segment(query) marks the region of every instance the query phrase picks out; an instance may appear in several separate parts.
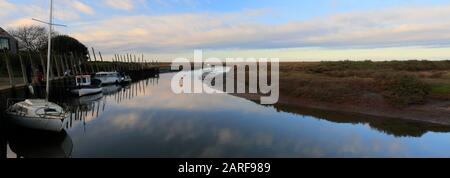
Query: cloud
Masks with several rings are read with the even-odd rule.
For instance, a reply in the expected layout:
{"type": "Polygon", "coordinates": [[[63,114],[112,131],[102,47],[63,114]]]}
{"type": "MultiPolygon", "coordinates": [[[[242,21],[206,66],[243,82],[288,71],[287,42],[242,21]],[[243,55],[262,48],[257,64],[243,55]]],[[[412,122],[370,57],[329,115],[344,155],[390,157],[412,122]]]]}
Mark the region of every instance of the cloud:
{"type": "Polygon", "coordinates": [[[450,30],[450,22],[442,20],[450,18],[450,6],[442,6],[440,7],[421,7],[399,8],[386,10],[375,12],[359,12],[337,15],[330,17],[323,22],[327,23],[320,26],[318,35],[312,35],[303,40],[306,44],[314,46],[350,46],[374,47],[397,46],[420,45],[437,45],[446,44],[450,36],[444,32],[450,30]]]}
{"type": "Polygon", "coordinates": [[[31,19],[27,18],[22,18],[24,19],[19,19],[11,22],[7,27],[9,28],[18,27],[26,26],[37,25],[41,25],[41,24],[31,19]]]}
{"type": "MultiPolygon", "coordinates": [[[[128,11],[134,10],[150,1],[138,0],[105,0],[92,4],[101,9],[97,12],[83,0],[73,0],[56,3],[55,18],[70,26],[67,31],[71,35],[90,46],[94,46],[101,49],[106,53],[119,50],[124,51],[138,51],[148,53],[183,53],[192,49],[233,50],[238,50],[318,48],[335,49],[365,49],[406,47],[417,46],[450,48],[450,20],[450,5],[417,7],[417,6],[391,8],[374,11],[354,11],[343,13],[336,13],[307,20],[292,20],[281,23],[266,23],[266,16],[272,16],[274,12],[270,9],[250,9],[234,12],[204,12],[152,15],[145,13],[134,13],[125,12],[112,16],[108,13],[102,14],[103,10],[111,10],[110,8],[128,11]],[[93,19],[80,15],[83,14],[91,15],[99,14],[98,18],[93,19]],[[107,18],[101,17],[108,14],[107,18]]],[[[28,19],[35,18],[46,20],[48,13],[44,1],[40,4],[13,4],[6,0],[0,0],[0,9],[7,9],[0,12],[0,17],[6,27],[35,24],[28,19]],[[8,14],[17,14],[20,9],[20,15],[13,17],[8,14]]],[[[170,5],[174,3],[196,4],[194,0],[181,0],[159,1],[151,1],[155,6],[159,3],[170,5]]],[[[333,5],[340,1],[333,1],[333,5]]]]}
{"type": "Polygon", "coordinates": [[[10,18],[6,19],[6,24],[5,22],[7,28],[12,28],[22,26],[37,25],[41,25],[41,24],[30,19],[35,18],[44,20],[48,18],[48,16],[45,16],[46,11],[41,7],[36,5],[28,4],[21,4],[19,5],[15,5],[15,9],[10,9],[9,13],[14,14],[15,18],[10,18]],[[21,16],[17,16],[19,10],[20,10],[21,16]]]}
{"type": "Polygon", "coordinates": [[[74,8],[80,12],[81,12],[88,15],[94,15],[94,10],[89,6],[79,1],[73,1],[72,6],[74,8]]]}
{"type": "MultiPolygon", "coordinates": [[[[197,0],[153,0],[152,3],[154,3],[160,6],[171,7],[178,5],[180,5],[190,7],[196,7],[201,3],[197,0]]],[[[209,1],[205,1],[202,3],[210,3],[209,1]]]]}
{"type": "Polygon", "coordinates": [[[12,4],[6,0],[0,0],[0,17],[2,17],[8,15],[9,15],[10,12],[16,9],[16,6],[13,4],[12,4]]]}
{"type": "Polygon", "coordinates": [[[189,50],[197,48],[210,49],[257,49],[311,47],[338,48],[370,48],[416,46],[450,46],[450,23],[441,19],[450,19],[450,5],[438,7],[419,7],[387,9],[376,12],[357,12],[341,14],[305,21],[293,21],[282,24],[266,24],[258,21],[264,11],[245,11],[233,13],[198,13],[152,16],[148,15],[136,16],[123,16],[105,20],[94,26],[90,25],[79,29],[74,35],[83,41],[107,49],[119,48],[152,51],[166,51],[189,50]],[[254,12],[259,12],[256,17],[254,12]]]}
{"type": "MultiPolygon", "coordinates": [[[[37,25],[43,25],[31,20],[33,18],[39,19],[44,21],[48,21],[48,9],[40,4],[16,4],[7,10],[9,14],[14,14],[13,17],[15,18],[8,18],[2,19],[6,22],[4,26],[12,28],[18,26],[37,25]]],[[[74,21],[80,19],[80,15],[74,11],[76,9],[72,5],[68,3],[70,1],[64,1],[63,3],[55,4],[54,18],[59,20],[66,21],[74,21]]],[[[0,8],[4,8],[2,4],[3,2],[0,0],[0,8]]],[[[0,11],[1,14],[5,11],[0,11]]]]}
{"type": "MultiPolygon", "coordinates": [[[[63,11],[56,11],[54,17],[56,19],[58,19],[64,21],[73,21],[78,20],[80,19],[80,15],[76,12],[72,10],[67,10],[63,11]]],[[[45,18],[43,19],[49,19],[47,18],[49,17],[45,18]]]]}
{"type": "Polygon", "coordinates": [[[105,4],[110,7],[121,10],[125,10],[129,11],[134,9],[134,1],[132,0],[104,0],[105,4]]]}

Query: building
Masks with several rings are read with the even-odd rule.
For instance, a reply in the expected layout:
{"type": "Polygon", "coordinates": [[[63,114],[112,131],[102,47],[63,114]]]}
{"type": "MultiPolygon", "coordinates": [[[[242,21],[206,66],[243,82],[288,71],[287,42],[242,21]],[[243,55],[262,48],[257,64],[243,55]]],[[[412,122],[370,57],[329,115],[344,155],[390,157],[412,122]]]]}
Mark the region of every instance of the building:
{"type": "Polygon", "coordinates": [[[18,52],[18,42],[14,37],[9,34],[3,29],[0,26],[0,51],[6,50],[7,51],[15,54],[16,53],[18,52]]]}

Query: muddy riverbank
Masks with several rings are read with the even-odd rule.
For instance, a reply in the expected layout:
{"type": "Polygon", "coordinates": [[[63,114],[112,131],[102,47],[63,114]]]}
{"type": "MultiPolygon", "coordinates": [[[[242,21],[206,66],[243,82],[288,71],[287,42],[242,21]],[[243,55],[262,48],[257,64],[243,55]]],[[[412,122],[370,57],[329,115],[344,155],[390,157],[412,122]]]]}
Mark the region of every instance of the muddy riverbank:
{"type": "MultiPolygon", "coordinates": [[[[441,101],[436,101],[423,105],[412,106],[404,108],[396,108],[381,104],[374,108],[372,104],[363,105],[339,104],[314,101],[314,100],[302,98],[281,95],[279,101],[273,106],[282,105],[286,105],[290,107],[317,109],[321,110],[325,112],[332,111],[342,112],[387,118],[392,119],[400,119],[417,121],[443,125],[450,125],[450,101],[443,102],[441,101]]],[[[257,102],[259,102],[261,95],[256,94],[250,94],[232,94],[236,96],[257,102]]]]}
{"type": "MultiPolygon", "coordinates": [[[[280,98],[278,104],[282,104],[300,107],[313,108],[328,111],[337,111],[362,114],[381,117],[405,119],[445,125],[450,125],[450,61],[401,61],[381,62],[363,61],[359,62],[349,61],[340,62],[282,62],[279,66],[279,82],[280,98]]],[[[238,96],[252,100],[256,100],[260,98],[257,94],[236,94],[238,96]]]]}

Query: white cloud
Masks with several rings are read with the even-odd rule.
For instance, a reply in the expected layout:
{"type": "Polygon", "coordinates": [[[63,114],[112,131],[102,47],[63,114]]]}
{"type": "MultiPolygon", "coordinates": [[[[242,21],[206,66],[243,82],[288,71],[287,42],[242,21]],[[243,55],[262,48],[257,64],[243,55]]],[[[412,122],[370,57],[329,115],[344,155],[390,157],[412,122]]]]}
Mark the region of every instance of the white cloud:
{"type": "MultiPolygon", "coordinates": [[[[361,49],[417,46],[450,48],[450,5],[434,6],[389,8],[376,11],[357,11],[330,15],[330,16],[301,21],[292,21],[284,23],[264,23],[264,17],[274,13],[269,9],[253,9],[232,13],[219,12],[215,13],[195,13],[164,15],[140,15],[128,16],[125,12],[102,20],[89,23],[89,20],[81,18],[80,13],[91,15],[96,13],[101,14],[79,0],[56,2],[56,18],[71,26],[66,31],[88,45],[94,46],[106,51],[116,51],[120,49],[124,51],[163,52],[185,52],[194,49],[236,49],[240,50],[298,48],[307,47],[340,49],[345,48],[361,49]],[[82,23],[77,23],[81,19],[82,23]]],[[[20,10],[21,14],[15,18],[4,18],[6,26],[26,25],[32,23],[29,19],[34,18],[47,19],[47,10],[44,3],[36,5],[32,4],[12,4],[5,0],[0,0],[0,8],[20,10]]],[[[134,10],[144,0],[104,0],[95,5],[96,9],[100,5],[111,7],[122,10],[134,10]]],[[[11,14],[11,12],[0,11],[0,15],[5,14],[11,14]]]]}
{"type": "Polygon", "coordinates": [[[15,20],[9,23],[7,27],[8,28],[20,27],[24,26],[37,25],[41,25],[41,24],[31,19],[27,18],[23,18],[21,19],[15,20]]]}
{"type": "Polygon", "coordinates": [[[73,1],[72,6],[74,8],[80,12],[81,12],[88,15],[94,15],[94,10],[89,6],[81,2],[76,0],[77,1],[73,1]]]}
{"type": "Polygon", "coordinates": [[[14,16],[17,18],[8,18],[6,24],[6,28],[12,28],[20,26],[39,25],[41,24],[37,22],[30,19],[34,18],[46,20],[45,19],[49,17],[43,15],[46,11],[41,7],[36,5],[26,4],[28,5],[16,5],[16,6],[15,10],[13,10],[9,13],[15,14],[14,16]],[[20,9],[21,16],[16,16],[16,15],[20,9]]]}
{"type": "Polygon", "coordinates": [[[0,17],[2,17],[8,15],[10,15],[8,14],[16,9],[16,6],[15,5],[11,3],[6,0],[0,0],[0,17]]]}
{"type": "Polygon", "coordinates": [[[104,0],[105,4],[110,7],[121,10],[125,10],[129,11],[134,9],[134,1],[132,0],[104,0]]]}
{"type": "Polygon", "coordinates": [[[254,16],[250,12],[228,13],[181,14],[158,16],[130,16],[118,17],[106,20],[95,26],[90,25],[80,29],[74,35],[82,40],[108,49],[117,48],[161,51],[168,50],[183,50],[198,48],[226,49],[230,48],[247,49],[270,48],[317,47],[346,48],[363,48],[428,45],[432,46],[450,45],[450,22],[443,19],[450,19],[450,5],[440,7],[423,7],[388,9],[383,11],[373,12],[357,12],[337,15],[301,22],[291,22],[283,24],[272,24],[256,23],[259,16],[254,16]]]}
{"type": "MultiPolygon", "coordinates": [[[[197,7],[199,5],[199,1],[197,0],[153,0],[152,3],[154,3],[160,6],[170,7],[172,6],[179,5],[191,7],[197,7]]],[[[201,3],[211,3],[208,1],[204,1],[201,3]]]]}
{"type": "MultiPolygon", "coordinates": [[[[11,4],[4,0],[0,0],[0,9],[3,9],[0,12],[0,18],[2,13],[13,14],[13,15],[3,19],[5,21],[6,27],[11,27],[31,25],[40,25],[30,19],[34,18],[39,19],[46,21],[48,20],[48,10],[47,3],[21,4],[11,4]],[[13,16],[15,18],[9,18],[13,16]]],[[[60,1],[59,3],[55,3],[54,14],[55,19],[61,20],[65,22],[75,21],[81,19],[80,12],[85,14],[92,15],[95,13],[93,9],[85,4],[79,1],[75,0],[76,1],[60,1]]]]}

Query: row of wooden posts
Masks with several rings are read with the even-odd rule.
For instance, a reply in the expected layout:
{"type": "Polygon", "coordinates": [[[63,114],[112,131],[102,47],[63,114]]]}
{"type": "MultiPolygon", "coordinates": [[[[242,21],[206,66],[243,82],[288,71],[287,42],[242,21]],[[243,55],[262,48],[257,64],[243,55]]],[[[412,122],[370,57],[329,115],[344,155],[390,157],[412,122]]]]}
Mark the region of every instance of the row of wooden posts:
{"type": "Polygon", "coordinates": [[[144,59],[144,54],[142,54],[138,57],[134,54],[128,54],[128,53],[123,55],[119,54],[114,54],[114,56],[111,61],[104,61],[102,55],[103,54],[99,51],[98,53],[99,57],[99,61],[97,58],[96,53],[94,48],[92,48],[91,47],[93,56],[91,56],[89,52],[88,54],[88,58],[89,62],[93,63],[93,65],[91,65],[91,73],[93,73],[101,71],[135,71],[144,70],[149,68],[153,68],[159,65],[157,60],[153,60],[149,61],[144,59]]]}
{"type": "MultiPolygon", "coordinates": [[[[70,75],[91,74],[102,71],[123,71],[127,72],[144,70],[157,67],[159,63],[155,60],[149,61],[145,59],[143,54],[138,57],[136,55],[128,54],[123,55],[119,54],[115,54],[111,61],[104,61],[101,51],[98,51],[98,59],[97,57],[95,49],[91,47],[92,55],[89,52],[85,58],[78,54],[74,54],[52,55],[50,73],[50,80],[57,79],[70,75]]],[[[21,75],[23,80],[23,84],[29,84],[33,78],[39,74],[39,73],[45,76],[46,72],[46,55],[42,55],[41,53],[21,53],[14,55],[3,52],[3,61],[6,67],[10,87],[16,87],[15,72],[19,70],[21,71],[21,75]],[[36,55],[39,59],[36,60],[36,55]],[[17,58],[19,60],[12,60],[17,58]],[[18,67],[20,64],[20,69],[18,67]]]]}

